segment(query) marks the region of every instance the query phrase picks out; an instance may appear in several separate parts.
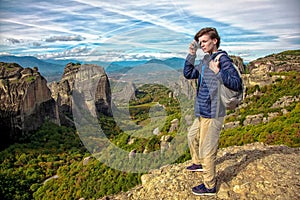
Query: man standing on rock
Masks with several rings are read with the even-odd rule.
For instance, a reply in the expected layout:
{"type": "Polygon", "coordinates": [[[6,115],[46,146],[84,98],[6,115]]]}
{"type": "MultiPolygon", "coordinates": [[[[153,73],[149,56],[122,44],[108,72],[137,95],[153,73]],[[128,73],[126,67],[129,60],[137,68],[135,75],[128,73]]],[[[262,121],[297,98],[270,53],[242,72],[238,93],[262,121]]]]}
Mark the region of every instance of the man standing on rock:
{"type": "Polygon", "coordinates": [[[189,130],[188,135],[188,142],[193,164],[187,167],[187,170],[192,171],[203,171],[203,184],[201,184],[192,188],[192,192],[197,195],[212,195],[216,194],[216,165],[215,163],[220,134],[226,113],[226,109],[220,100],[220,84],[222,83],[227,87],[233,90],[237,91],[242,89],[242,81],[233,65],[232,61],[226,52],[218,49],[220,45],[220,37],[216,29],[208,27],[202,29],[194,36],[194,40],[189,47],[189,53],[186,59],[183,72],[186,79],[198,79],[197,89],[194,108],[196,118],[189,130]],[[202,60],[201,58],[199,65],[195,65],[196,53],[198,46],[206,54],[202,60]],[[221,53],[221,56],[216,56],[221,53]]]}

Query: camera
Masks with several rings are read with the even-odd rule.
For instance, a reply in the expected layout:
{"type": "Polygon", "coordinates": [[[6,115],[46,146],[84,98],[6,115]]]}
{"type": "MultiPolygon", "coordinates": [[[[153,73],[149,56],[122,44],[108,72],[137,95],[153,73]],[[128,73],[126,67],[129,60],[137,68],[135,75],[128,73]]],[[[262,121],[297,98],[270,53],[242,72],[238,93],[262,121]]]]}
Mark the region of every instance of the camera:
{"type": "Polygon", "coordinates": [[[199,43],[195,41],[193,43],[193,48],[196,50],[201,47],[199,43]]]}

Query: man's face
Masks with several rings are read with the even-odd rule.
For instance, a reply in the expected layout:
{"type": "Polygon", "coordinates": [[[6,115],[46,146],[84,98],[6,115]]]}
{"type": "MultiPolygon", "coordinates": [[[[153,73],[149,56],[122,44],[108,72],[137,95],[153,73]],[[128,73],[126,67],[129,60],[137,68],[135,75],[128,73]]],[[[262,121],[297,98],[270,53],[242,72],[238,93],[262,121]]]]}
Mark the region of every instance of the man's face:
{"type": "Polygon", "coordinates": [[[216,47],[217,39],[212,39],[208,36],[210,35],[205,34],[200,37],[199,38],[200,45],[202,50],[203,50],[204,53],[211,53],[217,50],[217,45],[216,47]]]}

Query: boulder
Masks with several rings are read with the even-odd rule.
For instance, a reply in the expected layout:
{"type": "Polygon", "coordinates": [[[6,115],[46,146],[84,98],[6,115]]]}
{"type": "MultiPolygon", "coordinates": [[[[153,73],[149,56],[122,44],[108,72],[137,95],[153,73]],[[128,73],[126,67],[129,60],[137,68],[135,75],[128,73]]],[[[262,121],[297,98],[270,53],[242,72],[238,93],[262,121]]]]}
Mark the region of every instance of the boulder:
{"type": "Polygon", "coordinates": [[[179,125],[179,121],[176,117],[176,119],[174,119],[171,121],[171,125],[169,131],[169,133],[173,132],[178,130],[179,125]]]}
{"type": "Polygon", "coordinates": [[[258,114],[254,115],[248,115],[244,121],[243,124],[245,126],[250,124],[255,125],[256,125],[263,122],[263,114],[258,114]]]}

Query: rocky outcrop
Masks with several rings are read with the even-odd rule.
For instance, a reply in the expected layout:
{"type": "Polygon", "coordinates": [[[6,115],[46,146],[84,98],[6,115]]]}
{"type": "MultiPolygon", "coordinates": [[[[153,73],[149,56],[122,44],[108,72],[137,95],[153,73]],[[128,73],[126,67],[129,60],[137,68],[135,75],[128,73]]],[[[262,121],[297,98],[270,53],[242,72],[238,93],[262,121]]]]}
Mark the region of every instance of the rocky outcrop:
{"type": "Polygon", "coordinates": [[[251,124],[256,125],[262,123],[263,119],[263,115],[262,113],[260,114],[252,115],[248,115],[244,121],[244,123],[243,121],[244,126],[251,124]]]}
{"type": "Polygon", "coordinates": [[[248,69],[250,74],[260,74],[268,72],[278,72],[295,71],[300,72],[299,63],[300,65],[300,50],[296,50],[294,51],[286,51],[281,53],[275,54],[270,55],[263,58],[258,59],[249,63],[248,65],[248,69]]]}
{"type": "MultiPolygon", "coordinates": [[[[286,114],[289,112],[285,109],[281,109],[281,111],[279,112],[271,112],[266,115],[265,117],[263,113],[252,115],[248,115],[243,122],[244,127],[245,126],[250,125],[257,125],[263,123],[269,123],[272,119],[282,115],[282,114],[286,114]]],[[[223,127],[224,129],[228,129],[235,128],[241,125],[240,121],[232,121],[234,122],[229,122],[225,123],[223,127]]],[[[230,117],[234,116],[234,117],[239,119],[241,117],[239,116],[234,115],[230,115],[225,117],[230,117]]]]}
{"type": "Polygon", "coordinates": [[[47,85],[47,81],[40,74],[37,68],[32,69],[28,68],[23,68],[17,64],[9,63],[0,63],[1,72],[0,77],[0,103],[1,107],[0,114],[0,122],[2,138],[1,142],[5,142],[14,140],[21,134],[23,135],[30,131],[35,130],[43,124],[46,120],[51,121],[57,124],[60,124],[57,107],[55,102],[47,85]]]}
{"type": "Polygon", "coordinates": [[[195,98],[197,86],[197,79],[191,80],[186,79],[183,75],[181,76],[180,76],[178,85],[174,88],[176,88],[175,94],[181,94],[185,95],[187,99],[191,100],[195,98]]]}
{"type": "Polygon", "coordinates": [[[174,138],[170,135],[163,135],[160,140],[161,144],[160,142],[160,148],[161,152],[165,152],[167,150],[171,147],[171,140],[174,138]]]}
{"type": "Polygon", "coordinates": [[[155,200],[159,199],[170,200],[222,199],[283,199],[295,200],[300,198],[299,190],[300,190],[300,148],[290,148],[286,146],[267,146],[261,143],[255,143],[242,146],[234,146],[218,150],[217,161],[217,195],[210,197],[204,197],[196,196],[191,192],[191,188],[203,182],[201,172],[189,172],[185,170],[186,166],[190,165],[191,161],[184,163],[165,166],[142,176],[142,184],[127,192],[124,192],[117,195],[104,197],[102,200],[155,200]]]}
{"type": "Polygon", "coordinates": [[[279,78],[283,78],[284,80],[284,76],[271,75],[272,72],[284,72],[293,71],[300,72],[300,67],[299,69],[300,61],[300,50],[295,50],[297,51],[287,51],[277,54],[273,54],[256,60],[249,63],[247,66],[249,73],[245,78],[245,84],[254,86],[255,85],[263,86],[265,85],[272,84],[275,80],[279,78]]]}
{"type": "Polygon", "coordinates": [[[89,106],[88,100],[92,100],[95,105],[96,109],[96,113],[101,113],[108,116],[112,116],[111,105],[111,96],[110,85],[106,74],[103,68],[96,65],[83,65],[71,63],[66,65],[61,81],[51,83],[50,88],[52,92],[52,96],[56,101],[58,105],[61,120],[61,124],[69,126],[73,126],[72,103],[72,94],[75,88],[75,82],[80,83],[76,89],[87,92],[90,91],[90,93],[95,95],[91,97],[86,97],[85,103],[87,103],[88,108],[89,106]],[[97,80],[91,80],[96,76],[97,80]]]}
{"type": "Polygon", "coordinates": [[[281,98],[273,104],[271,108],[279,108],[277,107],[283,108],[291,105],[292,103],[300,101],[300,95],[296,96],[285,96],[281,98]]]}
{"type": "Polygon", "coordinates": [[[53,97],[57,103],[59,110],[59,114],[61,121],[62,125],[73,126],[72,113],[72,101],[71,97],[74,86],[76,75],[80,67],[80,64],[76,64],[70,63],[66,65],[61,81],[57,82],[52,82],[49,86],[53,97]]]}
{"type": "Polygon", "coordinates": [[[23,68],[17,64],[9,63],[0,63],[1,72],[0,77],[0,102],[1,108],[0,112],[1,142],[1,147],[9,141],[11,142],[30,131],[37,130],[46,120],[61,125],[74,126],[72,111],[72,95],[75,86],[75,82],[81,82],[77,86],[77,90],[85,91],[86,94],[93,94],[93,98],[85,96],[85,100],[86,106],[95,108],[95,113],[110,116],[112,115],[111,108],[111,96],[110,85],[106,74],[103,68],[95,65],[84,65],[69,63],[65,68],[64,73],[60,82],[54,82],[49,85],[51,89],[47,86],[47,82],[45,78],[40,75],[37,68],[23,68]]]}
{"type": "Polygon", "coordinates": [[[130,82],[127,82],[115,80],[113,82],[114,87],[112,89],[112,99],[115,105],[116,104],[118,106],[123,104],[127,105],[130,100],[136,100],[136,93],[138,93],[139,92],[136,87],[134,83],[130,82]]]}
{"type": "Polygon", "coordinates": [[[242,58],[238,56],[231,55],[230,57],[235,65],[237,66],[241,73],[242,74],[246,73],[245,72],[245,66],[242,58]]]}
{"type": "Polygon", "coordinates": [[[179,120],[176,118],[171,121],[171,125],[169,131],[169,133],[173,132],[178,130],[179,126],[179,120]]]}
{"type": "Polygon", "coordinates": [[[239,126],[240,126],[240,121],[232,121],[234,122],[229,122],[224,124],[223,127],[224,129],[228,129],[235,128],[239,126]]]}

